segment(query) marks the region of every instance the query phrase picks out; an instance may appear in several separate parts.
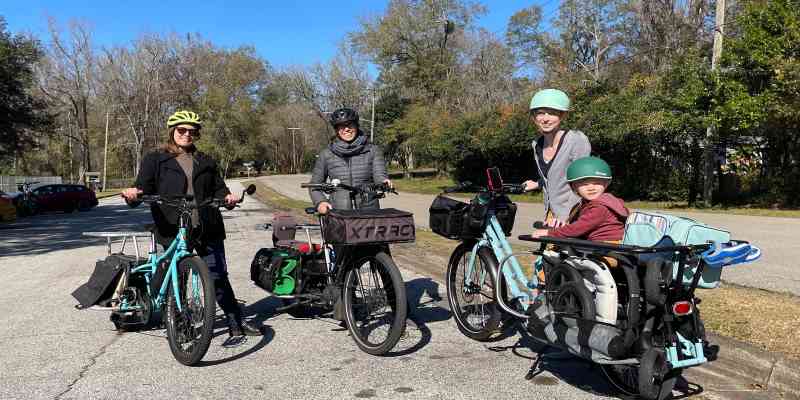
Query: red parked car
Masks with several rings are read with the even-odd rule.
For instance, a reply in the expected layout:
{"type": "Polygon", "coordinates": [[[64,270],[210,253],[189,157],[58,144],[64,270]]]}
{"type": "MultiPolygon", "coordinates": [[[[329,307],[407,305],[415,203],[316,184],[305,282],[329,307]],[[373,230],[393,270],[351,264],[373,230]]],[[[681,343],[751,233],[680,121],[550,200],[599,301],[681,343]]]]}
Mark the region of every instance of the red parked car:
{"type": "Polygon", "coordinates": [[[39,211],[56,211],[71,212],[75,210],[84,211],[90,210],[93,207],[97,206],[98,202],[94,192],[85,186],[76,184],[48,184],[36,188],[32,190],[32,195],[37,204],[39,211]]]}

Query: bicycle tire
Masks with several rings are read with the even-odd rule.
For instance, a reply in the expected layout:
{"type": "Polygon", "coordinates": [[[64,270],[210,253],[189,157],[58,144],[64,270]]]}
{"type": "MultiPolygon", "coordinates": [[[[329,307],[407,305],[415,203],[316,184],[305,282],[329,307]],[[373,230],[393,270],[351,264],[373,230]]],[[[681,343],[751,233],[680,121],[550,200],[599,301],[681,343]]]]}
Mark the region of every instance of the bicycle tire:
{"type": "Polygon", "coordinates": [[[453,317],[460,332],[471,339],[478,341],[490,341],[496,333],[501,333],[499,328],[503,318],[503,314],[496,302],[494,294],[494,288],[496,280],[495,274],[497,270],[498,262],[493,254],[488,251],[481,251],[486,248],[479,249],[476,259],[477,266],[472,273],[472,278],[476,281],[480,281],[480,273],[484,272],[485,281],[477,285],[471,283],[469,288],[465,287],[466,269],[473,244],[469,243],[461,243],[452,253],[448,266],[446,281],[448,299],[453,317]],[[487,298],[488,302],[482,303],[487,298]]]}
{"type": "Polygon", "coordinates": [[[373,355],[383,355],[390,351],[397,343],[405,331],[407,312],[407,304],[405,284],[398,268],[391,257],[383,252],[378,252],[373,256],[366,257],[355,263],[345,274],[343,295],[346,323],[351,335],[359,348],[366,353],[373,355]],[[389,323],[388,331],[383,335],[375,335],[377,330],[375,324],[384,321],[389,323]],[[377,316],[373,316],[373,311],[385,311],[377,316]],[[365,277],[367,284],[374,283],[374,287],[365,287],[365,277]],[[385,285],[387,280],[391,281],[389,286],[385,285]],[[367,267],[367,271],[363,271],[363,267],[367,267]]]}
{"type": "Polygon", "coordinates": [[[638,377],[638,382],[639,396],[644,399],[649,400],[664,400],[672,396],[672,391],[676,383],[677,379],[682,373],[682,369],[676,369],[670,370],[667,364],[664,350],[652,348],[645,352],[640,362],[638,377]]]}
{"type": "Polygon", "coordinates": [[[191,366],[197,364],[206,354],[213,336],[213,328],[216,308],[215,291],[208,268],[204,261],[197,256],[183,258],[178,264],[178,282],[172,281],[169,289],[166,310],[166,330],[171,352],[177,361],[184,365],[191,366]],[[178,310],[173,286],[179,283],[179,292],[182,311],[178,310]],[[190,298],[189,293],[194,293],[190,298]]]}

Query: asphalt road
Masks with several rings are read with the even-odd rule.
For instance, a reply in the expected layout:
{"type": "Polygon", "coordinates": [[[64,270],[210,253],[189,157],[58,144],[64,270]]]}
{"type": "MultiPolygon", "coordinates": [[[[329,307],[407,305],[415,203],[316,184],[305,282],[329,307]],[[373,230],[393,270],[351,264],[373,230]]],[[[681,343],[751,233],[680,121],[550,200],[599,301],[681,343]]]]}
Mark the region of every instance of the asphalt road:
{"type": "MultiPolygon", "coordinates": [[[[800,296],[800,275],[795,264],[800,258],[800,219],[702,213],[667,212],[691,218],[730,231],[733,238],[750,241],[762,249],[762,258],[756,263],[726,268],[723,272],[723,280],[745,286],[790,293],[800,296]]],[[[399,196],[390,195],[382,201],[382,207],[392,207],[410,211],[415,214],[415,223],[419,226],[428,227],[428,209],[435,196],[400,192],[399,196]]],[[[284,195],[301,200],[309,200],[307,189],[301,189],[299,184],[310,180],[310,175],[276,175],[259,178],[284,195]]],[[[540,203],[518,203],[518,209],[513,232],[510,239],[513,244],[526,244],[516,238],[519,234],[530,233],[533,221],[542,220],[543,208],[540,203]]]]}
{"type": "Polygon", "coordinates": [[[117,198],[102,201],[100,206],[90,212],[44,215],[21,220],[0,228],[0,269],[4,271],[3,288],[0,292],[0,399],[103,399],[136,398],[165,399],[273,398],[310,399],[345,398],[471,399],[478,398],[524,399],[537,398],[590,399],[614,396],[602,377],[590,364],[574,359],[558,360],[548,363],[547,370],[529,382],[523,379],[535,354],[532,343],[515,335],[491,344],[474,342],[460,335],[449,317],[446,303],[432,298],[428,293],[445,292],[435,281],[403,270],[411,298],[416,303],[407,335],[391,357],[374,357],[360,352],[339,324],[328,318],[301,320],[273,313],[277,303],[249,281],[249,264],[254,253],[267,242],[270,233],[256,230],[255,225],[266,221],[270,212],[259,203],[249,198],[240,209],[225,213],[228,236],[226,243],[232,283],[248,317],[265,324],[266,336],[239,343],[226,343],[227,331],[220,325],[202,366],[191,368],[180,365],[172,358],[163,330],[116,334],[106,312],[76,310],[70,293],[89,278],[96,260],[106,255],[103,240],[80,237],[83,231],[136,230],[150,218],[145,206],[131,211],[117,198]]]}
{"type": "MultiPolygon", "coordinates": [[[[618,398],[595,366],[578,359],[557,354],[545,360],[543,371],[531,380],[523,379],[540,349],[525,333],[512,330],[506,338],[490,343],[477,343],[462,336],[450,319],[443,286],[435,280],[403,268],[411,305],[408,333],[389,357],[372,357],[359,351],[344,329],[330,318],[298,319],[274,312],[277,303],[249,281],[249,264],[254,253],[267,242],[270,233],[254,229],[256,225],[269,220],[271,211],[253,199],[247,199],[241,208],[224,214],[229,237],[226,243],[232,283],[248,318],[264,324],[265,336],[231,344],[221,323],[201,367],[182,367],[172,358],[163,329],[117,334],[105,312],[76,310],[70,293],[90,276],[95,260],[106,255],[103,240],[80,237],[83,231],[139,230],[139,225],[150,220],[146,207],[131,210],[115,197],[89,212],[66,214],[47,214],[0,227],[0,269],[4,270],[3,288],[0,292],[0,399],[108,399],[131,398],[168,399],[238,399],[261,398],[307,399],[356,398],[432,399],[576,399],[618,398]]],[[[772,392],[752,389],[768,383],[777,363],[749,351],[735,350],[740,356],[690,370],[682,386],[706,391],[695,399],[774,398],[772,392]]],[[[399,248],[396,257],[401,268],[415,253],[399,248]]],[[[229,182],[233,190],[239,183],[229,182]]]]}

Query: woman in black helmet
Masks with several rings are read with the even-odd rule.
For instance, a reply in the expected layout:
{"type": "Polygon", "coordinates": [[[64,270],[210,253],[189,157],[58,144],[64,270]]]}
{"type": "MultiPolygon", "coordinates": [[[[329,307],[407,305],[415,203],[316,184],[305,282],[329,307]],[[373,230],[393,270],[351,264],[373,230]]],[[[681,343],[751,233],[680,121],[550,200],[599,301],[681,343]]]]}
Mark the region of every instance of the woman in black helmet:
{"type": "MultiPolygon", "coordinates": [[[[348,108],[342,108],[334,111],[330,116],[330,122],[336,133],[330,145],[321,152],[316,162],[310,183],[322,183],[329,179],[339,179],[342,183],[353,186],[376,183],[385,183],[391,186],[391,182],[388,178],[382,150],[377,146],[369,142],[368,138],[359,128],[359,118],[356,111],[348,108]]],[[[330,208],[345,209],[351,209],[349,191],[335,191],[328,200],[321,190],[310,189],[310,196],[319,214],[325,214],[330,208]]],[[[378,200],[374,199],[358,205],[362,209],[379,208],[378,200]]]]}
{"type": "MultiPolygon", "coordinates": [[[[200,136],[201,122],[197,114],[190,111],[178,111],[169,117],[167,124],[168,129],[166,141],[162,149],[150,153],[143,158],[134,187],[123,190],[121,194],[128,202],[135,203],[140,194],[168,196],[193,195],[197,202],[202,202],[210,198],[223,198],[227,204],[236,204],[240,197],[230,192],[220,174],[216,161],[207,155],[196,150],[194,143],[200,136]]],[[[222,216],[217,208],[203,207],[192,216],[193,224],[201,228],[195,249],[209,267],[216,291],[216,300],[227,316],[230,336],[250,335],[254,336],[263,334],[259,328],[245,321],[229,281],[224,247],[225,231],[222,216]]],[[[178,214],[174,208],[166,205],[152,204],[151,211],[160,243],[166,247],[178,233],[178,214]]]]}

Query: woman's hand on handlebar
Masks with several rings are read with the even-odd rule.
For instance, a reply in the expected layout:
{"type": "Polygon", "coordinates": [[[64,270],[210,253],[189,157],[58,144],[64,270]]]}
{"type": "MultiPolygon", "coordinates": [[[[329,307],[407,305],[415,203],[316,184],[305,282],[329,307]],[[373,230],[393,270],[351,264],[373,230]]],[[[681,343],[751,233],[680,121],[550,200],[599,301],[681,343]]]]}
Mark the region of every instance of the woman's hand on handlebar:
{"type": "Polygon", "coordinates": [[[127,188],[122,190],[120,194],[125,200],[129,202],[133,201],[137,201],[139,195],[143,194],[142,190],[135,187],[131,187],[133,188],[127,188]]]}
{"type": "Polygon", "coordinates": [[[324,215],[325,214],[332,208],[330,203],[323,201],[318,204],[317,208],[317,212],[324,215]]]}
{"type": "Polygon", "coordinates": [[[539,186],[538,182],[531,180],[527,180],[522,184],[526,192],[535,190],[539,188],[539,186]]]}
{"type": "Polygon", "coordinates": [[[225,205],[228,207],[233,207],[240,201],[241,197],[233,193],[230,193],[225,196],[224,201],[225,205]]]}

